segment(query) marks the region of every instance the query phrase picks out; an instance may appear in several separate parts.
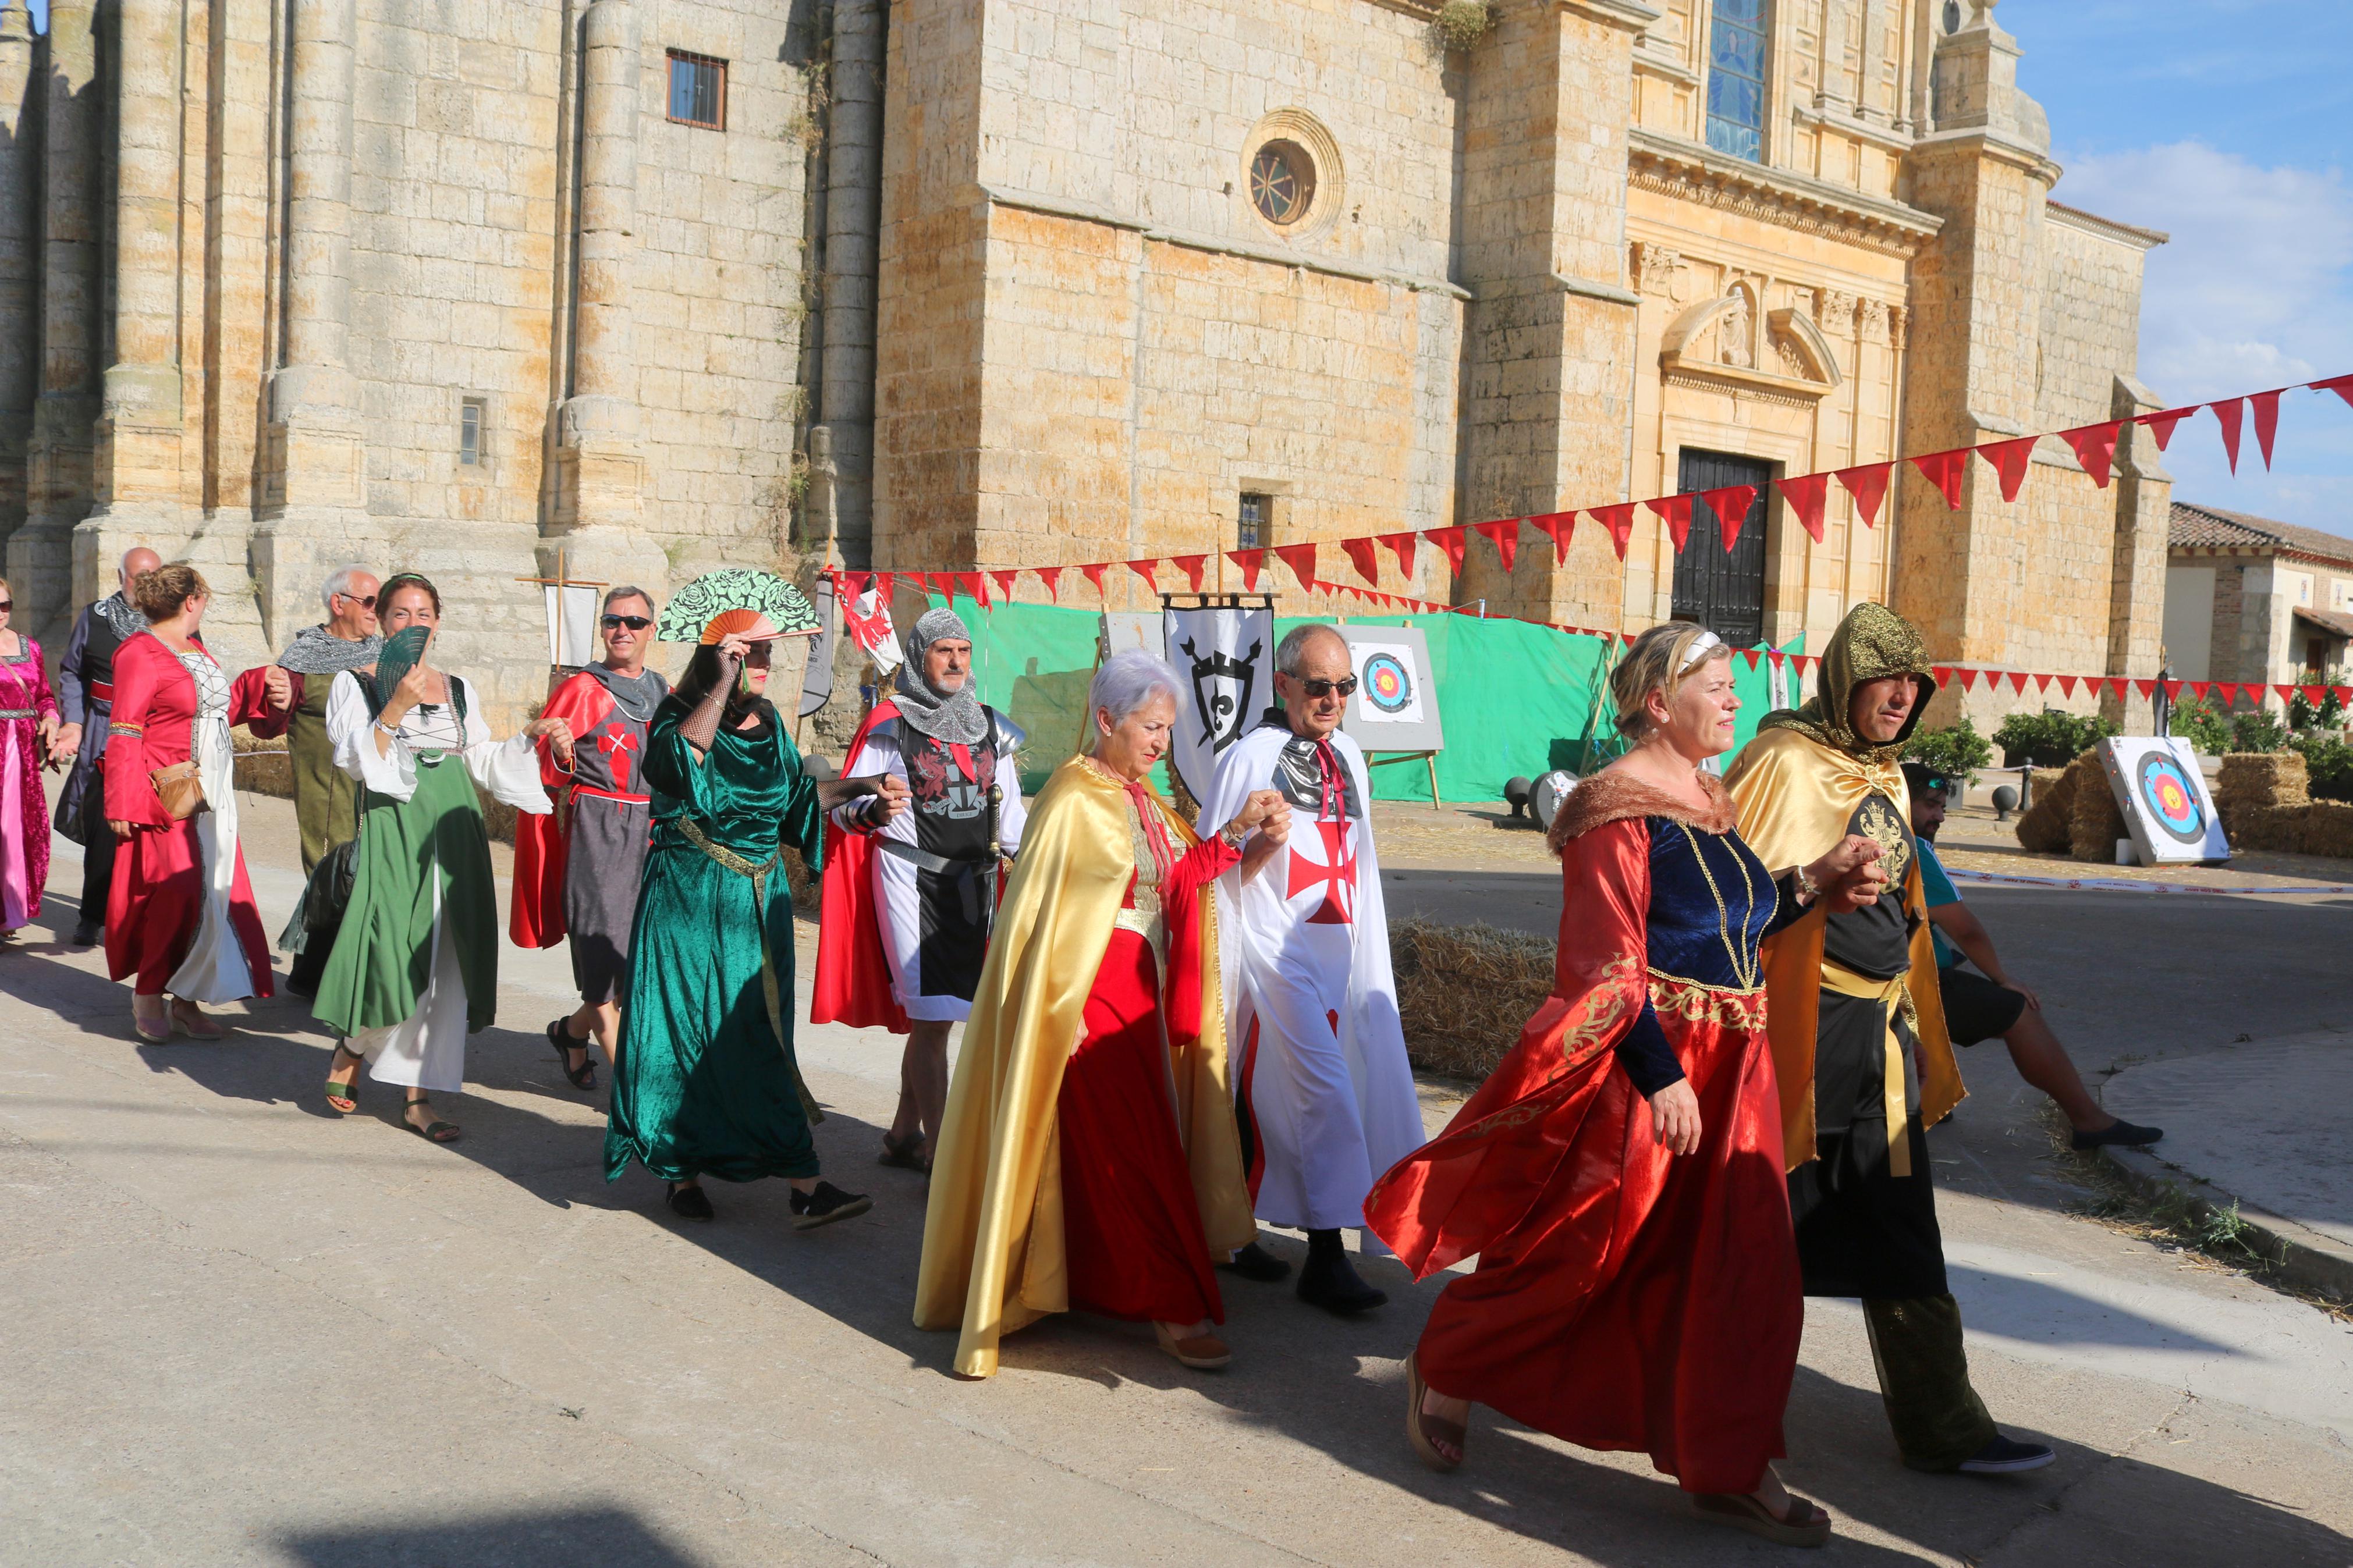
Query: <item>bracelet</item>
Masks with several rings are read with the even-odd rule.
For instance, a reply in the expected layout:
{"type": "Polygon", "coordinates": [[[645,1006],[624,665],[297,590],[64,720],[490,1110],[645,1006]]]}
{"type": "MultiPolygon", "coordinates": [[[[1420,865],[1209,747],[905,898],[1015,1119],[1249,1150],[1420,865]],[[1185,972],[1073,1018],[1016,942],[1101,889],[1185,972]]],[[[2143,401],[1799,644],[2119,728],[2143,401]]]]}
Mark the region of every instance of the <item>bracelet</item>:
{"type": "Polygon", "coordinates": [[[1242,828],[1237,819],[1219,830],[1216,837],[1236,850],[1241,850],[1251,830],[1242,828]]]}
{"type": "Polygon", "coordinates": [[[1818,900],[1821,892],[1820,886],[1805,867],[1798,867],[1793,871],[1793,882],[1799,900],[1802,903],[1810,903],[1818,900]]]}

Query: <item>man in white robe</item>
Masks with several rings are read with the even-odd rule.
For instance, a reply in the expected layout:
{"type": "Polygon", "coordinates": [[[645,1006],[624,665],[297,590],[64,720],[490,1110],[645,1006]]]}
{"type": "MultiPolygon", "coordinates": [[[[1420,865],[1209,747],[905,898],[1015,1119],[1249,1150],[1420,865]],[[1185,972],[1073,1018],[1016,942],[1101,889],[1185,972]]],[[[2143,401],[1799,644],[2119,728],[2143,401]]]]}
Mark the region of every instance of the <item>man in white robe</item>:
{"type": "MultiPolygon", "coordinates": [[[[1379,870],[1369,823],[1369,783],[1361,749],[1338,729],[1356,682],[1345,641],[1330,626],[1305,625],[1286,635],[1276,653],[1275,691],[1282,704],[1225,751],[1199,818],[1205,834],[1233,818],[1253,791],[1276,788],[1294,810],[1287,854],[1247,885],[1233,872],[1219,879],[1218,896],[1234,1086],[1250,1190],[1261,1221],[1307,1231],[1311,1250],[1296,1288],[1302,1300],[1340,1314],[1366,1310],[1387,1300],[1352,1268],[1341,1232],[1364,1227],[1363,1200],[1376,1178],[1426,1141],[1397,1006],[1379,870]]],[[[1251,1278],[1280,1277],[1255,1245],[1235,1258],[1234,1268],[1251,1278]]]]}

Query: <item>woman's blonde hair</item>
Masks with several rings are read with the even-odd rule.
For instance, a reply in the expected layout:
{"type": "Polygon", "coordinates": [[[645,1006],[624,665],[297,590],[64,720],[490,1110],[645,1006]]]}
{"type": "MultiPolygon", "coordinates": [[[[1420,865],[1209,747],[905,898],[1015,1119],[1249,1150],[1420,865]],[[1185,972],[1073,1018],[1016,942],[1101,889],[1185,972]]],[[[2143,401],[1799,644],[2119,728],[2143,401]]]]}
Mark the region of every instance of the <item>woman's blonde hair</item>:
{"type": "Polygon", "coordinates": [[[208,585],[195,567],[184,561],[160,566],[133,579],[130,590],[133,602],[152,625],[177,616],[188,597],[210,595],[208,585]]]}
{"type": "Polygon", "coordinates": [[[1644,706],[1651,694],[1659,691],[1669,703],[1683,679],[1717,658],[1728,658],[1732,649],[1719,641],[1694,660],[1694,647],[1713,636],[1704,627],[1690,622],[1669,622],[1642,632],[1610,674],[1609,686],[1616,710],[1615,727],[1623,737],[1640,739],[1650,721],[1644,706]]]}

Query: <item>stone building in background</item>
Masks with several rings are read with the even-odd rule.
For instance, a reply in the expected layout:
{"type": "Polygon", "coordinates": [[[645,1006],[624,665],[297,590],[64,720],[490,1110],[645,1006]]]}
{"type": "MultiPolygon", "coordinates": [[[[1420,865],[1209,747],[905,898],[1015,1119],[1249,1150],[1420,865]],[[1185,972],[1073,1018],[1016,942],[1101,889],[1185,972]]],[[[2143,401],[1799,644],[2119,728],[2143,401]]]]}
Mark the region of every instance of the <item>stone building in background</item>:
{"type": "MultiPolygon", "coordinates": [[[[1975,0],[57,0],[47,37],[0,2],[0,518],[12,582],[53,627],[133,539],[198,559],[221,590],[214,639],[251,658],[314,616],[319,575],[347,558],[427,570],[449,594],[450,657],[512,706],[539,695],[545,658],[536,595],[513,583],[554,569],[662,588],[719,561],[965,571],[1196,552],[1431,527],[1748,482],[2094,422],[2158,405],[2133,378],[2142,253],[2164,237],[2060,205],[2042,111],[2016,87],[2019,47],[1975,0]]],[[[2085,674],[2153,673],[2163,612],[2168,486],[2146,431],[2127,426],[2111,488],[2095,488],[2063,442],[2042,442],[2015,505],[1973,461],[1957,512],[1907,469],[1872,529],[1835,489],[1820,542],[1771,495],[1751,510],[1730,550],[1704,505],[1680,558],[1647,511],[1620,556],[1589,522],[1561,561],[1532,536],[1511,571],[1475,536],[1459,578],[1434,550],[1388,588],[1589,626],[1698,617],[1742,643],[1823,637],[1852,602],[1885,598],[1921,621],[1939,658],[2085,674]]]]}

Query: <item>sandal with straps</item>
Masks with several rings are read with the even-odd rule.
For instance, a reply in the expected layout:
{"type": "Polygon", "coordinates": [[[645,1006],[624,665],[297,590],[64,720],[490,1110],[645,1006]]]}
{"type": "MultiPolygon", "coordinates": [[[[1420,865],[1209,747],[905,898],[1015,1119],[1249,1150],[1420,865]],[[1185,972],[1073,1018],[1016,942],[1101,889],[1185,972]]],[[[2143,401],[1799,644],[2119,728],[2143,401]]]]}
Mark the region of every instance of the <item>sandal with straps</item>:
{"type": "Polygon", "coordinates": [[[405,1100],[401,1124],[430,1142],[440,1144],[455,1142],[461,1131],[458,1124],[435,1118],[421,1128],[406,1115],[406,1109],[419,1105],[429,1105],[428,1099],[410,1099],[405,1100]]]}
{"type": "Polygon", "coordinates": [[[332,1058],[326,1087],[326,1104],[338,1116],[352,1115],[357,1109],[354,1092],[358,1068],[364,1064],[364,1058],[352,1053],[339,1041],[332,1058]],[[339,1086],[334,1080],[338,1061],[348,1055],[353,1064],[352,1080],[339,1086]]]}
{"type": "Polygon", "coordinates": [[[598,1087],[589,1039],[575,1040],[568,1033],[566,1019],[560,1018],[551,1022],[546,1030],[546,1037],[557,1054],[561,1068],[573,1088],[584,1091],[594,1090],[598,1087]],[[569,1052],[574,1049],[583,1050],[583,1064],[576,1070],[570,1066],[569,1052]]]}
{"type": "Polygon", "coordinates": [[[922,1152],[923,1140],[920,1131],[902,1140],[894,1140],[887,1131],[881,1139],[882,1152],[878,1158],[878,1163],[886,1167],[906,1169],[928,1174],[932,1168],[930,1161],[922,1152]]]}
{"type": "Polygon", "coordinates": [[[1408,1356],[1406,1365],[1409,1401],[1407,1424],[1409,1441],[1425,1466],[1442,1474],[1459,1468],[1466,1451],[1467,1425],[1427,1414],[1422,1405],[1429,1388],[1418,1367],[1418,1352],[1408,1356]],[[1441,1444],[1453,1448],[1451,1458],[1441,1444]]]}

